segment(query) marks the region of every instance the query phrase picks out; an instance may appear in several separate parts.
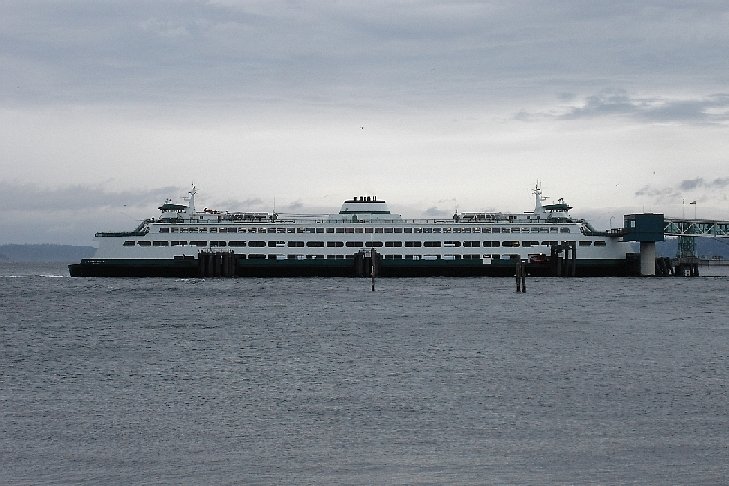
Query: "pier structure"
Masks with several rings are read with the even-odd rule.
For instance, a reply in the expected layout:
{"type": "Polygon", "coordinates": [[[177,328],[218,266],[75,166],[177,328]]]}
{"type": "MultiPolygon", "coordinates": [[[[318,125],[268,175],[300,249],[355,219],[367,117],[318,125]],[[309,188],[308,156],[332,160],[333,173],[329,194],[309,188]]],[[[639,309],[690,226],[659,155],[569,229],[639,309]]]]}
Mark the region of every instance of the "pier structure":
{"type": "Polygon", "coordinates": [[[620,229],[624,241],[634,241],[640,243],[640,276],[666,275],[687,276],[699,276],[699,258],[696,252],[696,237],[705,237],[729,238],[729,221],[721,221],[704,219],[666,218],[660,213],[627,214],[624,218],[624,228],[620,229]],[[673,236],[678,238],[678,256],[672,261],[666,258],[656,259],[655,242],[664,241],[665,236],[673,236]]]}
{"type": "Polygon", "coordinates": [[[664,215],[660,213],[643,213],[641,214],[632,214],[624,216],[624,241],[640,242],[640,276],[656,276],[656,242],[660,241],[664,241],[664,215]]]}

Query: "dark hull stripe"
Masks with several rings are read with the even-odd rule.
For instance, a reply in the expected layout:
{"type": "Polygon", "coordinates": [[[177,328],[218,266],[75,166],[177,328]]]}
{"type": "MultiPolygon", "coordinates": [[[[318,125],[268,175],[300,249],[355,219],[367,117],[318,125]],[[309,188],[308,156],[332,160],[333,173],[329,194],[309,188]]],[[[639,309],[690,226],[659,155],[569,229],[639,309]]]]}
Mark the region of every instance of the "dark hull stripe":
{"type": "MultiPolygon", "coordinates": [[[[162,277],[193,278],[201,276],[197,260],[82,260],[81,263],[69,265],[70,275],[74,277],[162,277]]],[[[515,263],[505,260],[495,263],[484,265],[480,261],[458,260],[451,261],[437,260],[383,260],[380,264],[378,276],[385,277],[431,277],[436,276],[459,277],[491,276],[498,277],[515,276],[515,263]]],[[[352,277],[357,275],[353,260],[244,260],[237,261],[234,274],[238,277],[352,277]]],[[[636,266],[625,260],[578,260],[576,264],[575,277],[633,276],[638,274],[636,266]]],[[[527,264],[526,269],[529,276],[550,276],[554,273],[550,264],[527,264]]]]}

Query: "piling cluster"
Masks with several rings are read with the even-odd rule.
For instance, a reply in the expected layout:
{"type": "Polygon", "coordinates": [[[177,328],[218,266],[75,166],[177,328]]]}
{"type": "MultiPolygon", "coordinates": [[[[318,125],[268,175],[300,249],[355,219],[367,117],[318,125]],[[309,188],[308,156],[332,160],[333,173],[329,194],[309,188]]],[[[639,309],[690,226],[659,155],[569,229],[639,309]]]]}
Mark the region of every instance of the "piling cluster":
{"type": "Polygon", "coordinates": [[[220,277],[234,277],[236,269],[236,255],[231,251],[227,252],[200,252],[198,256],[198,263],[199,277],[203,278],[220,277]]]}

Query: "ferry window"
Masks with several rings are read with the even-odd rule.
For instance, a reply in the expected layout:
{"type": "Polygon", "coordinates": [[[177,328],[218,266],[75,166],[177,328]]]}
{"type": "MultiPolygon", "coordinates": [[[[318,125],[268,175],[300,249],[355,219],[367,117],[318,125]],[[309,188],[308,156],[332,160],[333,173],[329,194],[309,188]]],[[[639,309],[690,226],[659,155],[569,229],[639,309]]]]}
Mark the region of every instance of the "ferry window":
{"type": "Polygon", "coordinates": [[[185,241],[173,241],[175,240],[171,241],[171,246],[183,246],[187,245],[187,242],[185,241]]]}
{"type": "Polygon", "coordinates": [[[492,254],[491,257],[493,259],[500,259],[500,254],[492,254]]]}
{"type": "Polygon", "coordinates": [[[480,233],[481,231],[481,229],[479,228],[472,228],[472,232],[475,233],[480,233]]]}
{"type": "Polygon", "coordinates": [[[500,242],[498,241],[484,241],[483,244],[484,247],[498,247],[500,246],[500,242]]]}
{"type": "Polygon", "coordinates": [[[405,233],[412,233],[412,228],[404,228],[403,231],[405,233]]]}
{"type": "Polygon", "coordinates": [[[383,242],[379,241],[372,241],[368,242],[365,242],[365,246],[368,247],[381,247],[383,246],[383,242]]]}
{"type": "Polygon", "coordinates": [[[453,228],[452,231],[454,233],[461,233],[462,231],[462,229],[460,228],[453,228]]]}
{"type": "Polygon", "coordinates": [[[344,233],[344,228],[336,228],[336,233],[344,233]]]}
{"type": "Polygon", "coordinates": [[[207,233],[207,228],[199,228],[199,232],[202,233],[207,233]]]}
{"type": "Polygon", "coordinates": [[[566,227],[562,227],[561,229],[560,227],[560,233],[569,233],[571,232],[570,228],[566,227]]]}
{"type": "Polygon", "coordinates": [[[334,228],[326,228],[326,233],[334,233],[334,228]]]}
{"type": "Polygon", "coordinates": [[[211,241],[210,244],[211,247],[224,247],[226,246],[226,242],[224,241],[211,241]]]}
{"type": "Polygon", "coordinates": [[[289,241],[288,244],[289,247],[304,247],[304,242],[302,241],[289,241]]]}
{"type": "Polygon", "coordinates": [[[285,245],[286,243],[283,241],[269,241],[268,244],[269,247],[281,247],[285,245]]]}
{"type": "Polygon", "coordinates": [[[406,241],[405,243],[405,247],[421,247],[421,245],[422,245],[420,241],[406,241]]]}
{"type": "Polygon", "coordinates": [[[354,228],[345,228],[345,233],[348,234],[353,234],[354,232],[354,228]]]}
{"type": "Polygon", "coordinates": [[[423,228],[423,233],[431,233],[433,232],[432,228],[423,228]]]}
{"type": "Polygon", "coordinates": [[[248,259],[265,259],[266,257],[266,255],[260,254],[249,254],[248,257],[248,259]]]}
{"type": "Polygon", "coordinates": [[[364,245],[364,243],[360,241],[350,241],[346,242],[346,244],[347,247],[363,247],[364,245]]]}
{"type": "Polygon", "coordinates": [[[266,229],[267,233],[276,233],[276,228],[268,228],[266,229]]]}
{"type": "Polygon", "coordinates": [[[159,228],[159,233],[169,233],[169,228],[159,228]]]}
{"type": "Polygon", "coordinates": [[[502,242],[502,246],[507,247],[518,247],[520,246],[520,242],[518,241],[508,240],[502,242]]]}
{"type": "Polygon", "coordinates": [[[389,241],[385,242],[385,247],[402,247],[402,242],[400,241],[389,241]]]}
{"type": "Polygon", "coordinates": [[[164,246],[169,246],[169,242],[167,241],[154,241],[153,244],[153,246],[159,246],[157,247],[164,246]]]}
{"type": "Polygon", "coordinates": [[[310,241],[306,243],[307,248],[308,247],[324,247],[324,242],[322,241],[310,241]]]}
{"type": "MultiPolygon", "coordinates": [[[[461,242],[459,241],[445,241],[444,244],[444,246],[453,247],[459,247],[461,246],[461,242]]],[[[427,244],[426,246],[428,246],[427,244]]]]}
{"type": "Polygon", "coordinates": [[[509,233],[511,232],[510,228],[501,228],[501,233],[509,233]]]}
{"type": "Polygon", "coordinates": [[[422,228],[414,228],[414,233],[423,233],[422,228]]]}
{"type": "Polygon", "coordinates": [[[440,241],[427,241],[423,243],[424,248],[425,247],[441,247],[442,245],[440,241]]]}
{"type": "Polygon", "coordinates": [[[135,241],[130,240],[123,242],[123,246],[133,246],[135,245],[135,241]]]}
{"type": "Polygon", "coordinates": [[[375,228],[375,233],[383,233],[383,228],[375,228]]]}
{"type": "Polygon", "coordinates": [[[151,246],[151,242],[149,241],[138,241],[138,245],[141,246],[151,246]]]}
{"type": "Polygon", "coordinates": [[[471,228],[463,228],[462,231],[464,233],[471,233],[471,228]]]}
{"type": "Polygon", "coordinates": [[[481,229],[482,233],[491,233],[491,228],[485,228],[485,227],[481,229]]]}
{"type": "Polygon", "coordinates": [[[179,231],[179,229],[177,228],[171,228],[171,232],[174,233],[178,233],[179,231]]]}
{"type": "Polygon", "coordinates": [[[244,241],[229,241],[228,244],[228,246],[233,247],[244,247],[246,246],[246,242],[244,241]]]}
{"type": "Polygon", "coordinates": [[[358,228],[355,228],[355,233],[364,233],[364,228],[360,227],[356,227],[358,228]]]}
{"type": "Polygon", "coordinates": [[[296,231],[298,233],[304,233],[305,231],[305,229],[303,228],[297,228],[296,231]]]}
{"type": "Polygon", "coordinates": [[[403,229],[401,228],[394,228],[394,233],[402,233],[403,231],[403,229]]]}
{"type": "Polygon", "coordinates": [[[316,232],[316,228],[306,228],[305,231],[306,233],[315,234],[316,232]]]}
{"type": "Polygon", "coordinates": [[[286,228],[286,232],[289,234],[292,234],[296,232],[296,228],[286,228]]]}
{"type": "Polygon", "coordinates": [[[552,227],[550,228],[549,229],[550,233],[556,233],[558,232],[558,228],[552,227]]]}
{"type": "Polygon", "coordinates": [[[276,233],[278,234],[282,234],[286,233],[286,228],[276,228],[276,233]]]}
{"type": "Polygon", "coordinates": [[[248,244],[248,246],[253,247],[264,247],[266,246],[266,242],[264,241],[249,241],[248,244]]]}
{"type": "Polygon", "coordinates": [[[592,242],[590,241],[579,241],[579,246],[591,246],[592,242]]]}
{"type": "Polygon", "coordinates": [[[521,244],[522,247],[530,247],[532,246],[532,242],[530,241],[522,241],[521,244]]]}
{"type": "MultiPolygon", "coordinates": [[[[217,233],[218,231],[218,229],[216,228],[210,228],[209,231],[211,233],[217,233]]],[[[227,229],[225,228],[220,228],[220,233],[226,233],[227,231],[227,229]]]]}
{"type": "Polygon", "coordinates": [[[542,241],[541,244],[547,246],[555,246],[557,245],[557,241],[542,241]]]}
{"type": "Polygon", "coordinates": [[[450,228],[443,228],[442,231],[442,233],[451,233],[452,231],[452,229],[450,228]]]}
{"type": "Polygon", "coordinates": [[[385,228],[384,231],[386,233],[394,233],[393,228],[385,228]]]}
{"type": "Polygon", "coordinates": [[[344,245],[344,243],[340,241],[328,241],[327,243],[327,247],[343,247],[344,245]]]}
{"type": "Polygon", "coordinates": [[[464,247],[480,247],[480,241],[464,241],[463,244],[464,247]]]}
{"type": "Polygon", "coordinates": [[[594,242],[594,246],[606,246],[606,241],[600,240],[598,240],[594,242]]]}
{"type": "Polygon", "coordinates": [[[193,246],[203,247],[207,246],[207,242],[205,241],[190,241],[190,245],[193,246]]]}
{"type": "Polygon", "coordinates": [[[316,228],[316,233],[324,233],[324,228],[316,228]]]}

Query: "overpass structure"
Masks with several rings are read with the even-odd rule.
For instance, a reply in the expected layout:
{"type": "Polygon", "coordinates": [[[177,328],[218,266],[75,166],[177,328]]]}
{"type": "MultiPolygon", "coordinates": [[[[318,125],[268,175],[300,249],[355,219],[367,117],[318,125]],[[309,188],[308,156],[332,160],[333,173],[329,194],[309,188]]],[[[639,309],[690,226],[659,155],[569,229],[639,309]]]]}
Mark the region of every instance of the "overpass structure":
{"type": "Polygon", "coordinates": [[[668,236],[689,237],[707,236],[720,237],[729,237],[729,221],[718,221],[702,219],[668,218],[664,218],[664,235],[668,236]]]}

